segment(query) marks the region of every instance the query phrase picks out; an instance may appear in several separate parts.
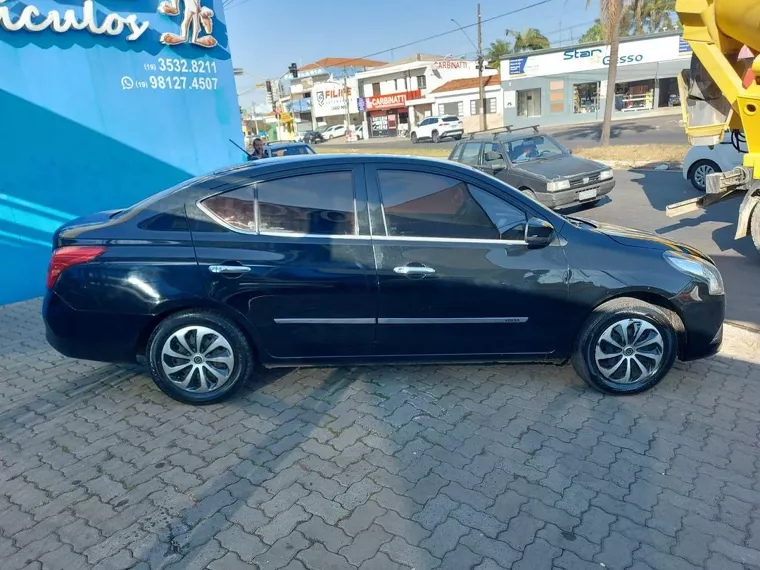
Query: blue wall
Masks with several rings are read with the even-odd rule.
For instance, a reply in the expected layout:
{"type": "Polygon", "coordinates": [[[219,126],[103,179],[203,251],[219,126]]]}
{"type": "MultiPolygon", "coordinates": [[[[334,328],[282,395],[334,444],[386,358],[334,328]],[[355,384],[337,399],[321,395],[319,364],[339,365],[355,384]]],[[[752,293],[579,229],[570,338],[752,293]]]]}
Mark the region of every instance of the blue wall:
{"type": "MultiPolygon", "coordinates": [[[[151,194],[187,178],[243,160],[243,155],[227,139],[242,145],[241,124],[221,0],[201,0],[202,6],[214,9],[212,36],[219,42],[213,49],[188,42],[171,48],[161,42],[163,32],[179,34],[181,15],[173,17],[158,13],[158,0],[106,1],[95,5],[98,26],[109,13],[136,14],[138,21],[150,22],[141,38],[128,42],[129,29],[116,36],[90,34],[88,30],[51,31],[9,31],[3,27],[3,9],[8,7],[11,22],[17,21],[28,4],[13,0],[0,3],[0,141],[0,304],[42,295],[53,231],[64,222],[85,213],[127,206],[151,194]]],[[[40,15],[32,21],[39,24],[51,10],[73,10],[79,19],[83,13],[84,0],[35,0],[40,15]]],[[[184,8],[184,0],[179,1],[180,14],[184,8]]]]}

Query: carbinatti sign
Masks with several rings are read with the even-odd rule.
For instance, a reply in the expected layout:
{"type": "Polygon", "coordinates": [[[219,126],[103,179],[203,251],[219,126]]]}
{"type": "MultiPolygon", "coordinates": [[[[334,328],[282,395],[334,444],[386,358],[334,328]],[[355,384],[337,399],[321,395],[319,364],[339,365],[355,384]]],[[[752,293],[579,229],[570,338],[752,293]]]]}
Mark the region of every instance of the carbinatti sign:
{"type": "Polygon", "coordinates": [[[420,98],[421,94],[421,90],[413,90],[415,91],[400,92],[386,95],[365,97],[366,110],[370,111],[373,110],[397,108],[406,106],[407,101],[420,98]]]}

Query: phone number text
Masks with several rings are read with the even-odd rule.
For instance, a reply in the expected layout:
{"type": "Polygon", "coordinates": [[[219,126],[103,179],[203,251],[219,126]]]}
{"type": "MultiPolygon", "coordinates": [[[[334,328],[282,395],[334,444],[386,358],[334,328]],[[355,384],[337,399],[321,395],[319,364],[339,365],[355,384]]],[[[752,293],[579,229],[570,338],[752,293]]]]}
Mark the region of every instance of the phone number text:
{"type": "Polygon", "coordinates": [[[144,67],[149,71],[156,71],[174,73],[188,73],[217,74],[217,65],[215,61],[197,60],[191,60],[175,58],[158,58],[156,63],[146,63],[144,67]]]}
{"type": "Polygon", "coordinates": [[[216,90],[218,85],[218,78],[198,77],[191,78],[179,76],[150,76],[148,79],[149,86],[153,89],[184,90],[188,89],[195,90],[216,90]]]}

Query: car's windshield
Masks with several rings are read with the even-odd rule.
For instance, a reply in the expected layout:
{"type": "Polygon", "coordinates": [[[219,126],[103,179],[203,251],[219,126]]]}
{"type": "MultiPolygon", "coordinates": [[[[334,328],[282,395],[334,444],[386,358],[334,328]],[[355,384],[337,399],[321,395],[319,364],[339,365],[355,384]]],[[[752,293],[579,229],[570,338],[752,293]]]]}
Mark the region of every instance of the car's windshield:
{"type": "Polygon", "coordinates": [[[563,155],[567,152],[558,143],[549,137],[544,135],[537,135],[510,141],[506,144],[511,162],[521,162],[554,157],[563,155]]]}

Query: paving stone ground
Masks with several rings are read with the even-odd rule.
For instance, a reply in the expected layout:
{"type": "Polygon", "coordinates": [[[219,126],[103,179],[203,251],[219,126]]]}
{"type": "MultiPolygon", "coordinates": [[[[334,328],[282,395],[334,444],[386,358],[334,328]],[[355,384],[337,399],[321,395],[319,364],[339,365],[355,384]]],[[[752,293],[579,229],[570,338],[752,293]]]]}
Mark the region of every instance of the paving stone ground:
{"type": "Polygon", "coordinates": [[[38,301],[0,307],[0,569],[208,568],[213,569],[472,569],[760,569],[760,347],[757,336],[729,327],[724,351],[714,359],[677,367],[655,391],[632,397],[605,397],[584,387],[569,368],[530,366],[404,367],[273,370],[227,403],[197,409],[165,398],[140,368],[67,360],[50,349],[44,340],[38,301]]]}

